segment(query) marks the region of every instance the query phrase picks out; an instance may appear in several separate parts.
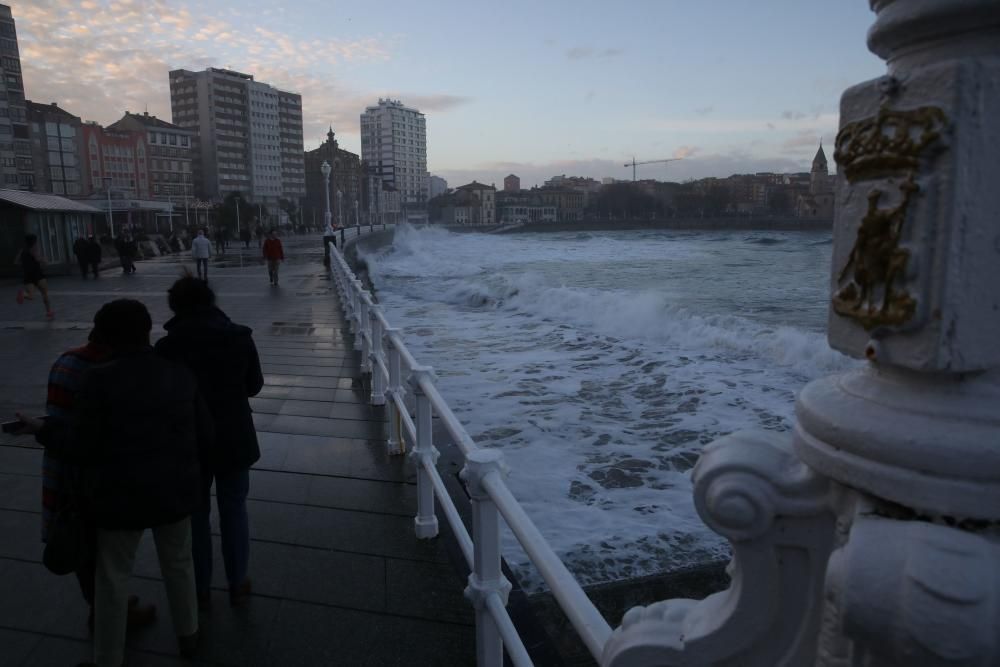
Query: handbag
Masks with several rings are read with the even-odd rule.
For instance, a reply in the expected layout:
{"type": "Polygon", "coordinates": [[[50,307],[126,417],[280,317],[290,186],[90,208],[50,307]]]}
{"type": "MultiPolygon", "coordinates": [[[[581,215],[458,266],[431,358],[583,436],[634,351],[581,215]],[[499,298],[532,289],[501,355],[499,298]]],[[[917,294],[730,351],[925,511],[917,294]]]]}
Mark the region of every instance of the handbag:
{"type": "Polygon", "coordinates": [[[50,572],[60,576],[76,572],[86,555],[86,531],[83,514],[75,502],[71,501],[56,513],[49,526],[48,538],[43,553],[43,563],[50,572]]]}

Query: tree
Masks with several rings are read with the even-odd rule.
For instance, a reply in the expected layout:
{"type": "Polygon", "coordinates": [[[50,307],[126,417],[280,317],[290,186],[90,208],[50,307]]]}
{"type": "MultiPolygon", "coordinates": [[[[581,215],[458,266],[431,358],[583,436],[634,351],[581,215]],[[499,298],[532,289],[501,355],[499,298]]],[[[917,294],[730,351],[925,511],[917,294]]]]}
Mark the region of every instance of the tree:
{"type": "Polygon", "coordinates": [[[250,229],[257,215],[257,208],[255,204],[249,201],[238,191],[234,191],[227,194],[222,203],[217,209],[217,220],[219,225],[223,227],[228,235],[234,235],[237,231],[237,226],[242,230],[250,229]],[[239,225],[237,225],[237,200],[239,213],[239,225]]]}
{"type": "Polygon", "coordinates": [[[785,189],[775,189],[770,194],[768,198],[768,205],[771,211],[776,214],[786,214],[790,212],[791,208],[791,199],[788,193],[785,189]]]}
{"type": "Polygon", "coordinates": [[[600,217],[617,217],[634,218],[652,215],[663,215],[665,206],[662,201],[630,183],[617,183],[603,186],[597,196],[592,199],[590,206],[591,213],[596,214],[600,217]]]}
{"type": "Polygon", "coordinates": [[[294,201],[282,198],[279,201],[279,206],[288,216],[290,224],[294,227],[299,225],[300,212],[298,204],[294,201]]]}

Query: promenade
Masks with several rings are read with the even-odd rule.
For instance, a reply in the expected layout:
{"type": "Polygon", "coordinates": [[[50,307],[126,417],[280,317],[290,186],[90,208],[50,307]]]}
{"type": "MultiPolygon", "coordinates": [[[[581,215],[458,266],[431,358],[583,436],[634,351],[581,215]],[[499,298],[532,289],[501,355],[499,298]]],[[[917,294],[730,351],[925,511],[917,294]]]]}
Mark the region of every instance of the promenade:
{"type": "MultiPolygon", "coordinates": [[[[224,572],[217,543],[212,611],[202,614],[202,644],[196,665],[465,665],[474,662],[474,632],[471,608],[461,595],[465,584],[449,562],[443,540],[418,541],[414,536],[415,487],[401,457],[389,459],[384,452],[382,409],[369,406],[359,381],[359,359],[345,326],[338,297],[321,263],[321,242],[317,236],[284,238],[287,257],[278,289],[270,287],[255,244],[243,252],[233,244],[224,258],[213,258],[208,275],[221,306],[234,321],[253,327],[265,374],[265,388],[252,402],[263,456],[252,470],[249,507],[252,537],[250,574],[255,592],[248,606],[232,609],[224,588],[224,572]]],[[[0,436],[0,667],[72,665],[91,658],[85,607],[74,576],[56,577],[42,567],[40,539],[41,451],[30,437],[0,436]]],[[[0,413],[8,421],[17,407],[42,414],[48,368],[61,351],[84,343],[94,314],[103,302],[122,297],[143,300],[153,315],[155,340],[169,316],[165,289],[179,276],[183,261],[170,257],[139,262],[137,274],[123,277],[117,269],[108,270],[97,281],[63,276],[50,280],[55,321],[45,322],[40,302],[14,303],[15,282],[4,281],[0,296],[0,413]]],[[[147,532],[139,551],[131,591],[158,606],[157,623],[129,635],[127,665],[187,665],[179,659],[151,537],[147,532]]]]}

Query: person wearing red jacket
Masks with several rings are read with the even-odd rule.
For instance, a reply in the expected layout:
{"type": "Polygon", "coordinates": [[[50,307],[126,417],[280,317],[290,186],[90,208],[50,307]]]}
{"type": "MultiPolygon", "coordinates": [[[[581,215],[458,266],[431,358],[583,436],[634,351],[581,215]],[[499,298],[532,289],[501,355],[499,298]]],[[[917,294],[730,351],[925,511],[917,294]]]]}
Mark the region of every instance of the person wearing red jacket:
{"type": "Polygon", "coordinates": [[[284,259],[282,243],[277,237],[275,230],[272,229],[267,232],[267,239],[263,242],[262,254],[267,263],[270,280],[272,286],[278,286],[278,277],[280,264],[284,259]]]}

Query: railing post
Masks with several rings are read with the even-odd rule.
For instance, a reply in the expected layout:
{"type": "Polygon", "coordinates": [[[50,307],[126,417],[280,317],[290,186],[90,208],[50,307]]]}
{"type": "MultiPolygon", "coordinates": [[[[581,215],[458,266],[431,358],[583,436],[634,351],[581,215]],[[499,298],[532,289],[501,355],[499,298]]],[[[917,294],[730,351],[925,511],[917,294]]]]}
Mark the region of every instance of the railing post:
{"type": "Polygon", "coordinates": [[[361,372],[366,374],[371,372],[371,365],[370,356],[372,344],[370,337],[370,313],[373,309],[367,292],[362,292],[360,298],[361,306],[361,310],[359,314],[359,335],[355,341],[355,348],[358,349],[360,341],[361,361],[361,372]]]}
{"type": "Polygon", "coordinates": [[[401,382],[401,355],[394,337],[401,330],[389,327],[385,329],[383,333],[384,345],[388,352],[387,364],[389,372],[389,384],[386,390],[388,409],[389,430],[387,442],[387,453],[390,455],[403,454],[403,446],[401,428],[401,419],[395,399],[395,397],[403,398],[403,388],[401,382]]]}
{"type": "Polygon", "coordinates": [[[474,553],[473,565],[464,594],[475,607],[477,667],[501,667],[503,663],[503,642],[495,622],[487,606],[489,597],[496,594],[506,607],[511,584],[502,574],[501,565],[499,511],[481,482],[489,475],[505,476],[506,471],[501,452],[489,449],[479,449],[469,453],[460,476],[467,486],[471,500],[474,553]]]}
{"type": "Polygon", "coordinates": [[[384,357],[383,338],[381,332],[382,327],[377,307],[371,307],[369,311],[369,326],[371,350],[369,355],[371,372],[371,389],[370,404],[375,405],[385,405],[385,378],[382,373],[382,367],[384,363],[384,357]]]}
{"type": "Polygon", "coordinates": [[[352,300],[352,309],[351,332],[355,334],[354,349],[361,350],[360,333],[362,326],[361,312],[362,306],[361,292],[363,288],[362,282],[356,278],[351,281],[352,288],[351,290],[352,300]]]}
{"type": "Polygon", "coordinates": [[[410,370],[409,384],[416,398],[416,418],[415,425],[417,436],[415,446],[409,456],[416,469],[417,477],[417,496],[418,506],[417,515],[414,520],[417,539],[426,539],[436,537],[438,533],[438,522],[435,512],[434,488],[430,476],[424,464],[435,465],[439,453],[433,445],[432,422],[432,408],[430,400],[421,387],[421,381],[431,381],[433,377],[433,368],[426,366],[419,366],[410,370]]]}

